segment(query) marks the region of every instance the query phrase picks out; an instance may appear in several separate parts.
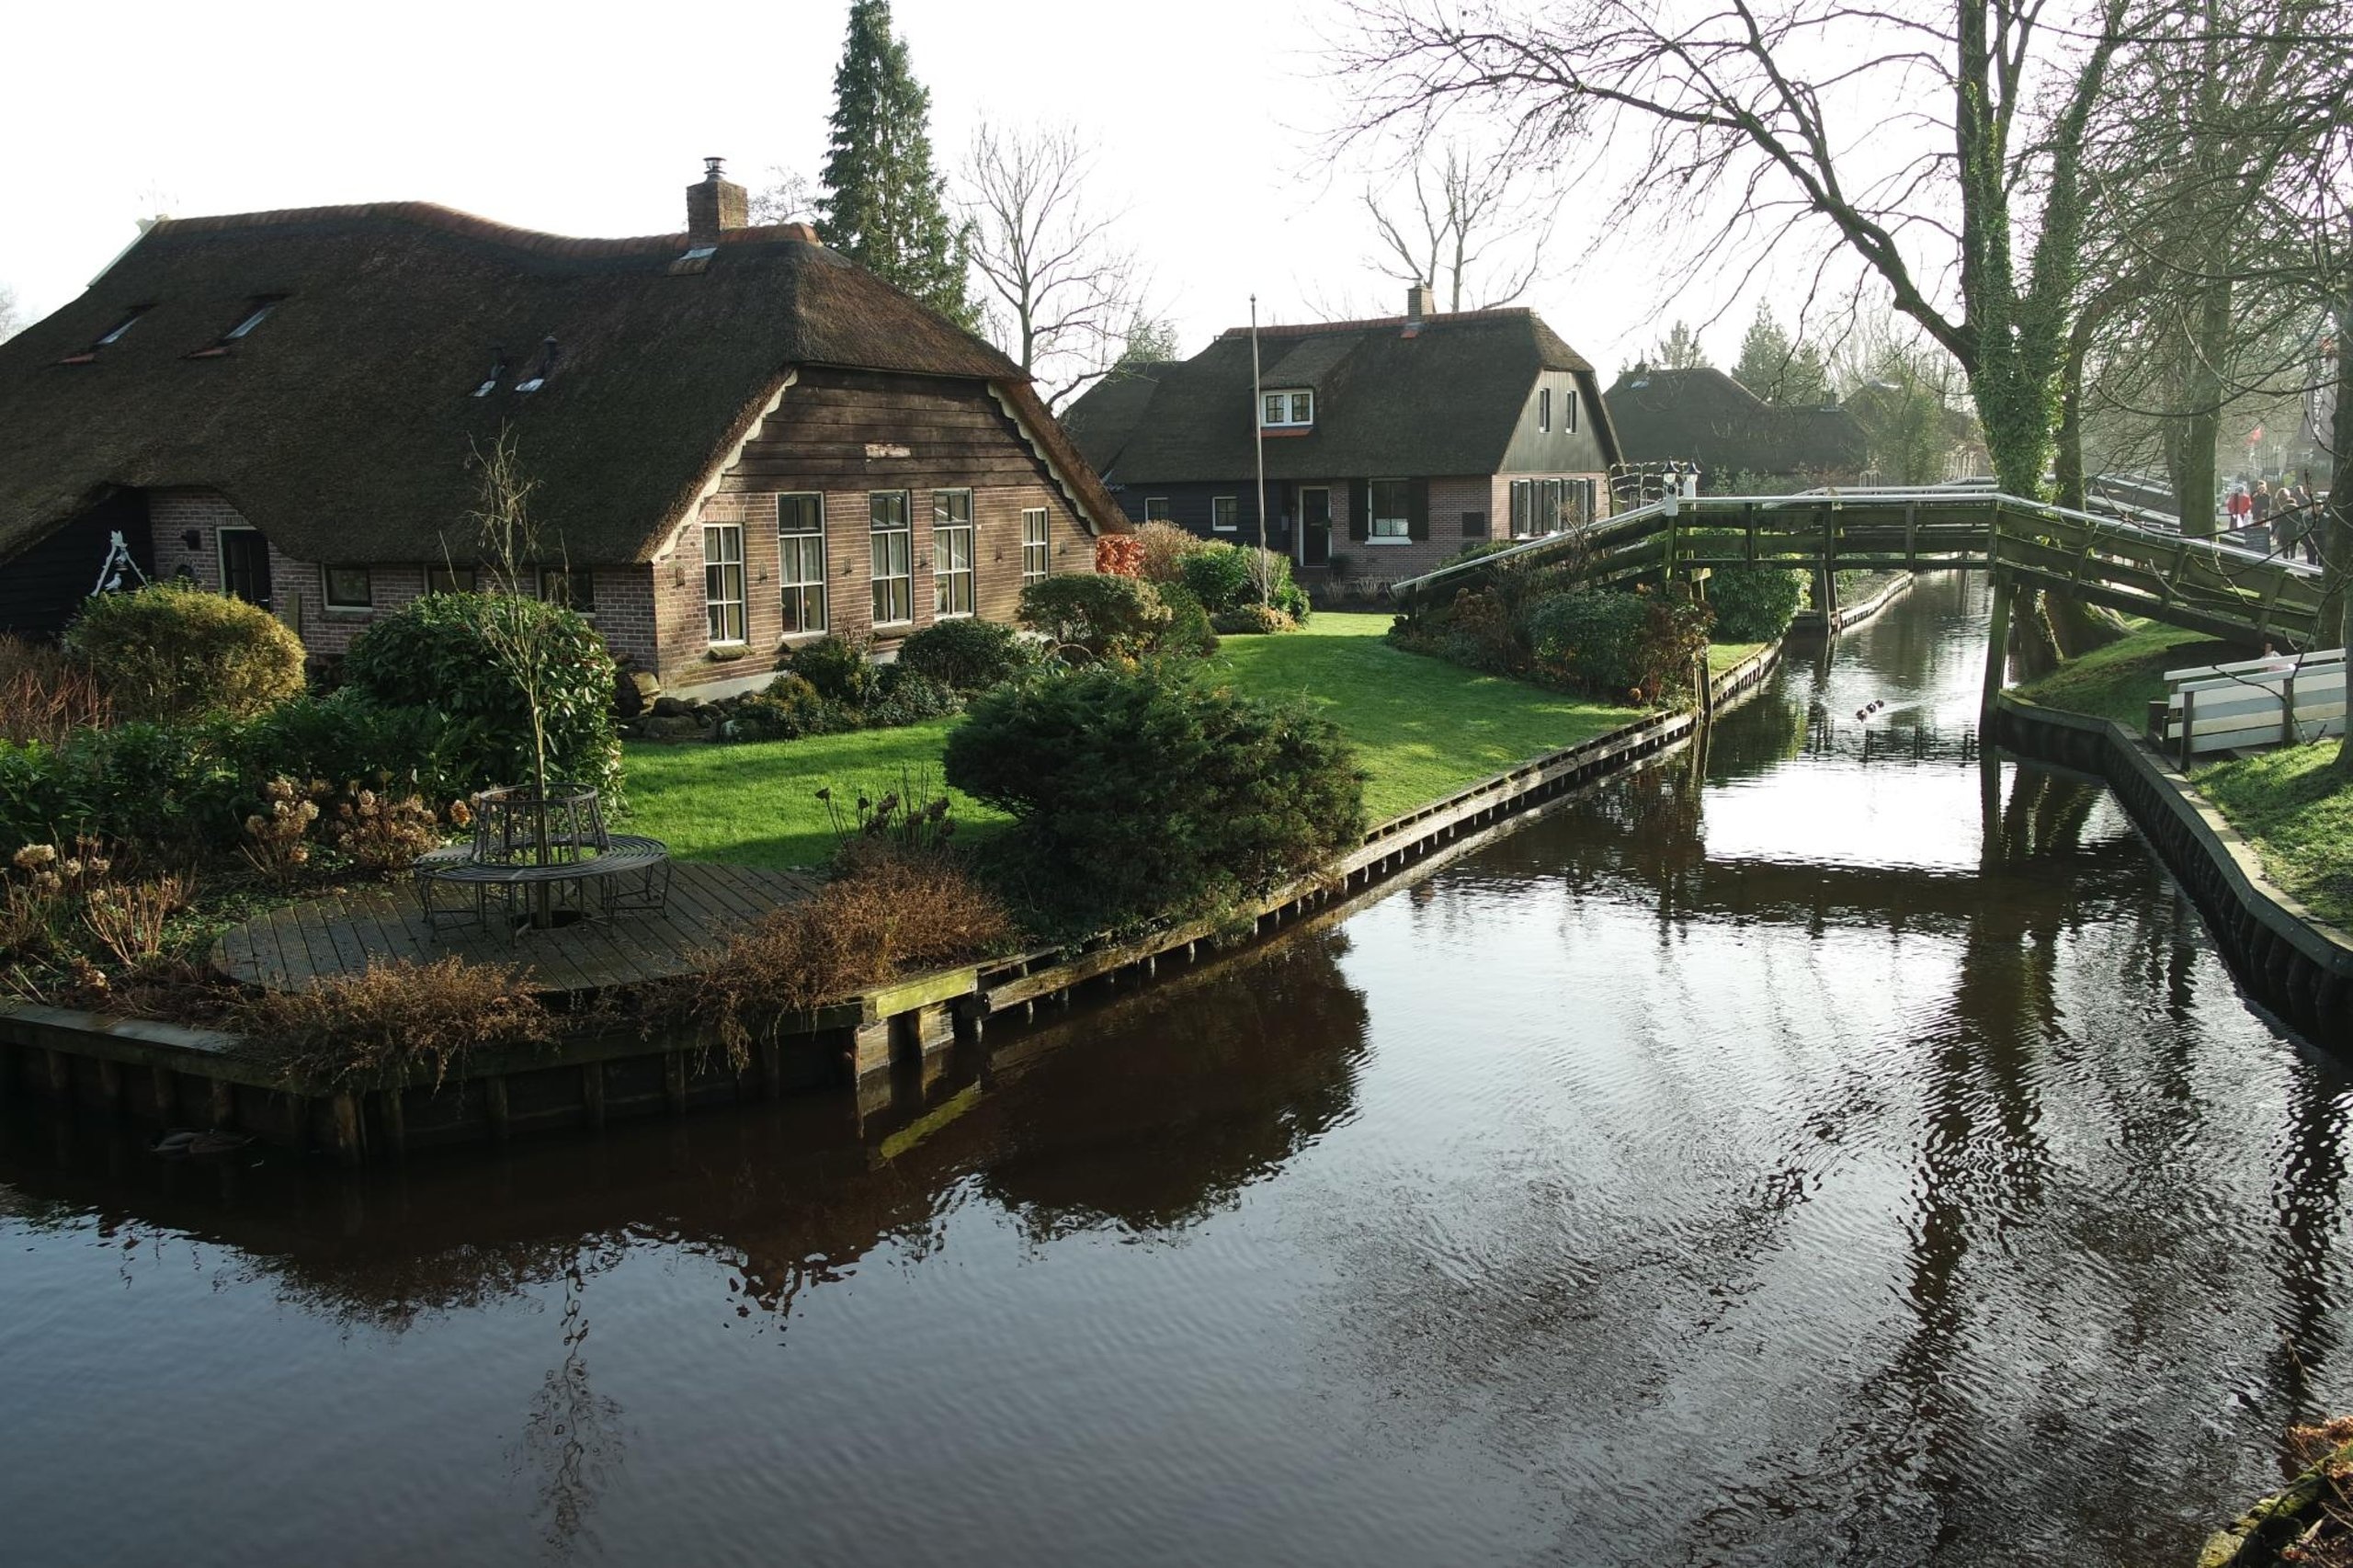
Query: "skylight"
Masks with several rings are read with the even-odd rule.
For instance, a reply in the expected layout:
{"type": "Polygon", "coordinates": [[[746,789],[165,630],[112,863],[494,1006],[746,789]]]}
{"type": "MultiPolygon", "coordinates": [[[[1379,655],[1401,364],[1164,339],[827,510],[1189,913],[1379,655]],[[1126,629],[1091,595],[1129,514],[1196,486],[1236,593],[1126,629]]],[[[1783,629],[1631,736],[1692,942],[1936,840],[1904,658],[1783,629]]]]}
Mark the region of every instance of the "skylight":
{"type": "Polygon", "coordinates": [[[224,335],[222,342],[233,342],[242,339],[261,324],[280,301],[275,298],[256,300],[249,313],[224,335]]]}
{"type": "Polygon", "coordinates": [[[101,347],[114,344],[120,338],[149,307],[140,306],[130,310],[115,326],[95,341],[92,347],[101,347]]]}
{"type": "Polygon", "coordinates": [[[529,379],[517,383],[514,390],[519,393],[530,393],[540,390],[554,369],[558,356],[557,340],[551,335],[543,340],[540,360],[529,379]]]}

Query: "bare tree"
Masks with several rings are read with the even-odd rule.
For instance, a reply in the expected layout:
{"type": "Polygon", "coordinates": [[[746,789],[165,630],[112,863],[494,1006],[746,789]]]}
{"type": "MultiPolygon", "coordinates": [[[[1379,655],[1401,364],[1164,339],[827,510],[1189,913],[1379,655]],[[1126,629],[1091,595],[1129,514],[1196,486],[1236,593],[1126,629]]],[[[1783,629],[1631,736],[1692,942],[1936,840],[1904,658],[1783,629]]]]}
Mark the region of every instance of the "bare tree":
{"type": "Polygon", "coordinates": [[[989,287],[983,319],[992,338],[1034,379],[1051,407],[1109,371],[1119,362],[1135,322],[1145,316],[1140,262],[1116,237],[1125,210],[1094,205],[1087,191],[1094,161],[1074,128],[1065,124],[1017,129],[983,121],[976,131],[961,172],[964,201],[972,226],[973,263],[989,287]]]}
{"type": "Polygon", "coordinates": [[[755,225],[768,225],[800,222],[815,222],[819,193],[815,186],[803,173],[774,165],[768,170],[768,183],[750,194],[748,221],[755,225]]]}
{"type": "Polygon", "coordinates": [[[1438,147],[1436,164],[1419,148],[1402,192],[1388,196],[1369,188],[1362,198],[1381,245],[1379,267],[1386,276],[1435,288],[1449,312],[1503,306],[1521,297],[1542,271],[1552,225],[1553,204],[1521,194],[1523,170],[1506,153],[1480,156],[1449,141],[1438,147]]]}
{"type": "Polygon", "coordinates": [[[0,341],[5,341],[20,330],[24,324],[16,294],[8,286],[0,283],[0,341]]]}

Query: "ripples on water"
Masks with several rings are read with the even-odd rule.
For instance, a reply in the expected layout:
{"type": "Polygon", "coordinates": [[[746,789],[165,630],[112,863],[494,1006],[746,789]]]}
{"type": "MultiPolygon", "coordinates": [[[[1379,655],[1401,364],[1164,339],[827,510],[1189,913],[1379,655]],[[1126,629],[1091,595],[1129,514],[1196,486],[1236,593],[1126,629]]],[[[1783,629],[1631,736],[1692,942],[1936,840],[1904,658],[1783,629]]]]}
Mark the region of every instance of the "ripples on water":
{"type": "Polygon", "coordinates": [[[1347,918],[1027,1039],[998,1042],[943,1126],[906,1148],[861,1136],[830,1098],[428,1160],[354,1180],[301,1168],[166,1166],[100,1129],[8,1123],[0,1153],[0,1554],[8,1562],[587,1561],[1231,1563],[2154,1563],[2187,1562],[2203,1530],[2269,1483],[2282,1425],[2350,1403],[2339,1356],[2345,1084],[2245,1008],[2196,923],[2102,790],[1974,756],[1983,591],[1932,578],[1901,611],[1790,668],[1696,757],[1618,784],[1347,918]]]}

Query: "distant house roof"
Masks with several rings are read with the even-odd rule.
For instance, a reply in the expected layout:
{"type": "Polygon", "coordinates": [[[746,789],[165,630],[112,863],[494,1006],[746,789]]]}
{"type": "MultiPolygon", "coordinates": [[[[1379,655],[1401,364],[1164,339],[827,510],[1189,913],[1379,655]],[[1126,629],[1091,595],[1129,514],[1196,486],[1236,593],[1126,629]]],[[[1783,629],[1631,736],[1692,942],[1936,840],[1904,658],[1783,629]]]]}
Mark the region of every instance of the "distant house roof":
{"type": "Polygon", "coordinates": [[[77,300],[0,346],[0,558],[5,558],[116,487],[215,488],[290,555],[328,563],[465,558],[473,538],[472,452],[512,428],[524,468],[538,482],[534,510],[573,560],[616,563],[651,559],[801,366],[847,367],[983,381],[993,385],[1096,525],[1118,527],[1119,509],[1011,362],[989,346],[819,244],[804,224],[725,230],[712,243],[682,235],[576,240],[511,228],[431,204],[406,201],[157,222],[77,300]],[[540,369],[552,339],[552,367],[538,391],[517,390],[540,369]],[[241,338],[226,335],[268,301],[275,306],[241,338]],[[128,316],[129,329],[92,349],[128,316]]]}
{"type": "Polygon", "coordinates": [[[1859,473],[1870,462],[1868,437],[1853,413],[1839,407],[1802,408],[1769,405],[1725,372],[1714,369],[1655,369],[1639,367],[1621,375],[1605,395],[1629,462],[1692,461],[1710,473],[1792,475],[1859,473]]]}
{"type": "MultiPolygon", "coordinates": [[[[1260,328],[1261,385],[1267,390],[1312,388],[1319,398],[1313,431],[1265,442],[1267,474],[1281,480],[1360,474],[1469,475],[1498,472],[1540,369],[1574,373],[1608,462],[1619,458],[1592,367],[1527,308],[1505,308],[1464,312],[1260,328]]],[[[1255,440],[1250,331],[1232,328],[1190,359],[1137,365],[1104,380],[1065,411],[1066,425],[1085,455],[1105,477],[1125,483],[1237,478],[1253,471],[1255,440]]]]}

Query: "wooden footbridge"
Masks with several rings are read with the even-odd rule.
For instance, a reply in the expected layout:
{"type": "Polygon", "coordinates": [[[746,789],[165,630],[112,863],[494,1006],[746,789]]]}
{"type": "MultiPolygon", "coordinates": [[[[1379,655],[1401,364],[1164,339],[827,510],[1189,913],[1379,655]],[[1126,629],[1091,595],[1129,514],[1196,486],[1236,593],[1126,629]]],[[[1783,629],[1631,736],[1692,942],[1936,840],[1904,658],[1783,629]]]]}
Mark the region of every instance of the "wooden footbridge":
{"type": "Polygon", "coordinates": [[[1502,571],[1536,564],[1581,562],[1588,581],[1658,580],[1704,568],[1764,565],[1834,570],[1990,570],[1995,574],[1995,628],[2006,631],[2010,598],[2017,591],[2044,588],[2250,645],[2269,642],[2288,650],[2336,644],[2334,631],[2318,628],[2322,582],[2318,569],[2157,528],[1986,491],[1935,488],[1811,493],[1786,496],[1674,496],[1392,585],[1391,595],[1404,608],[1438,602],[1502,571]]]}

